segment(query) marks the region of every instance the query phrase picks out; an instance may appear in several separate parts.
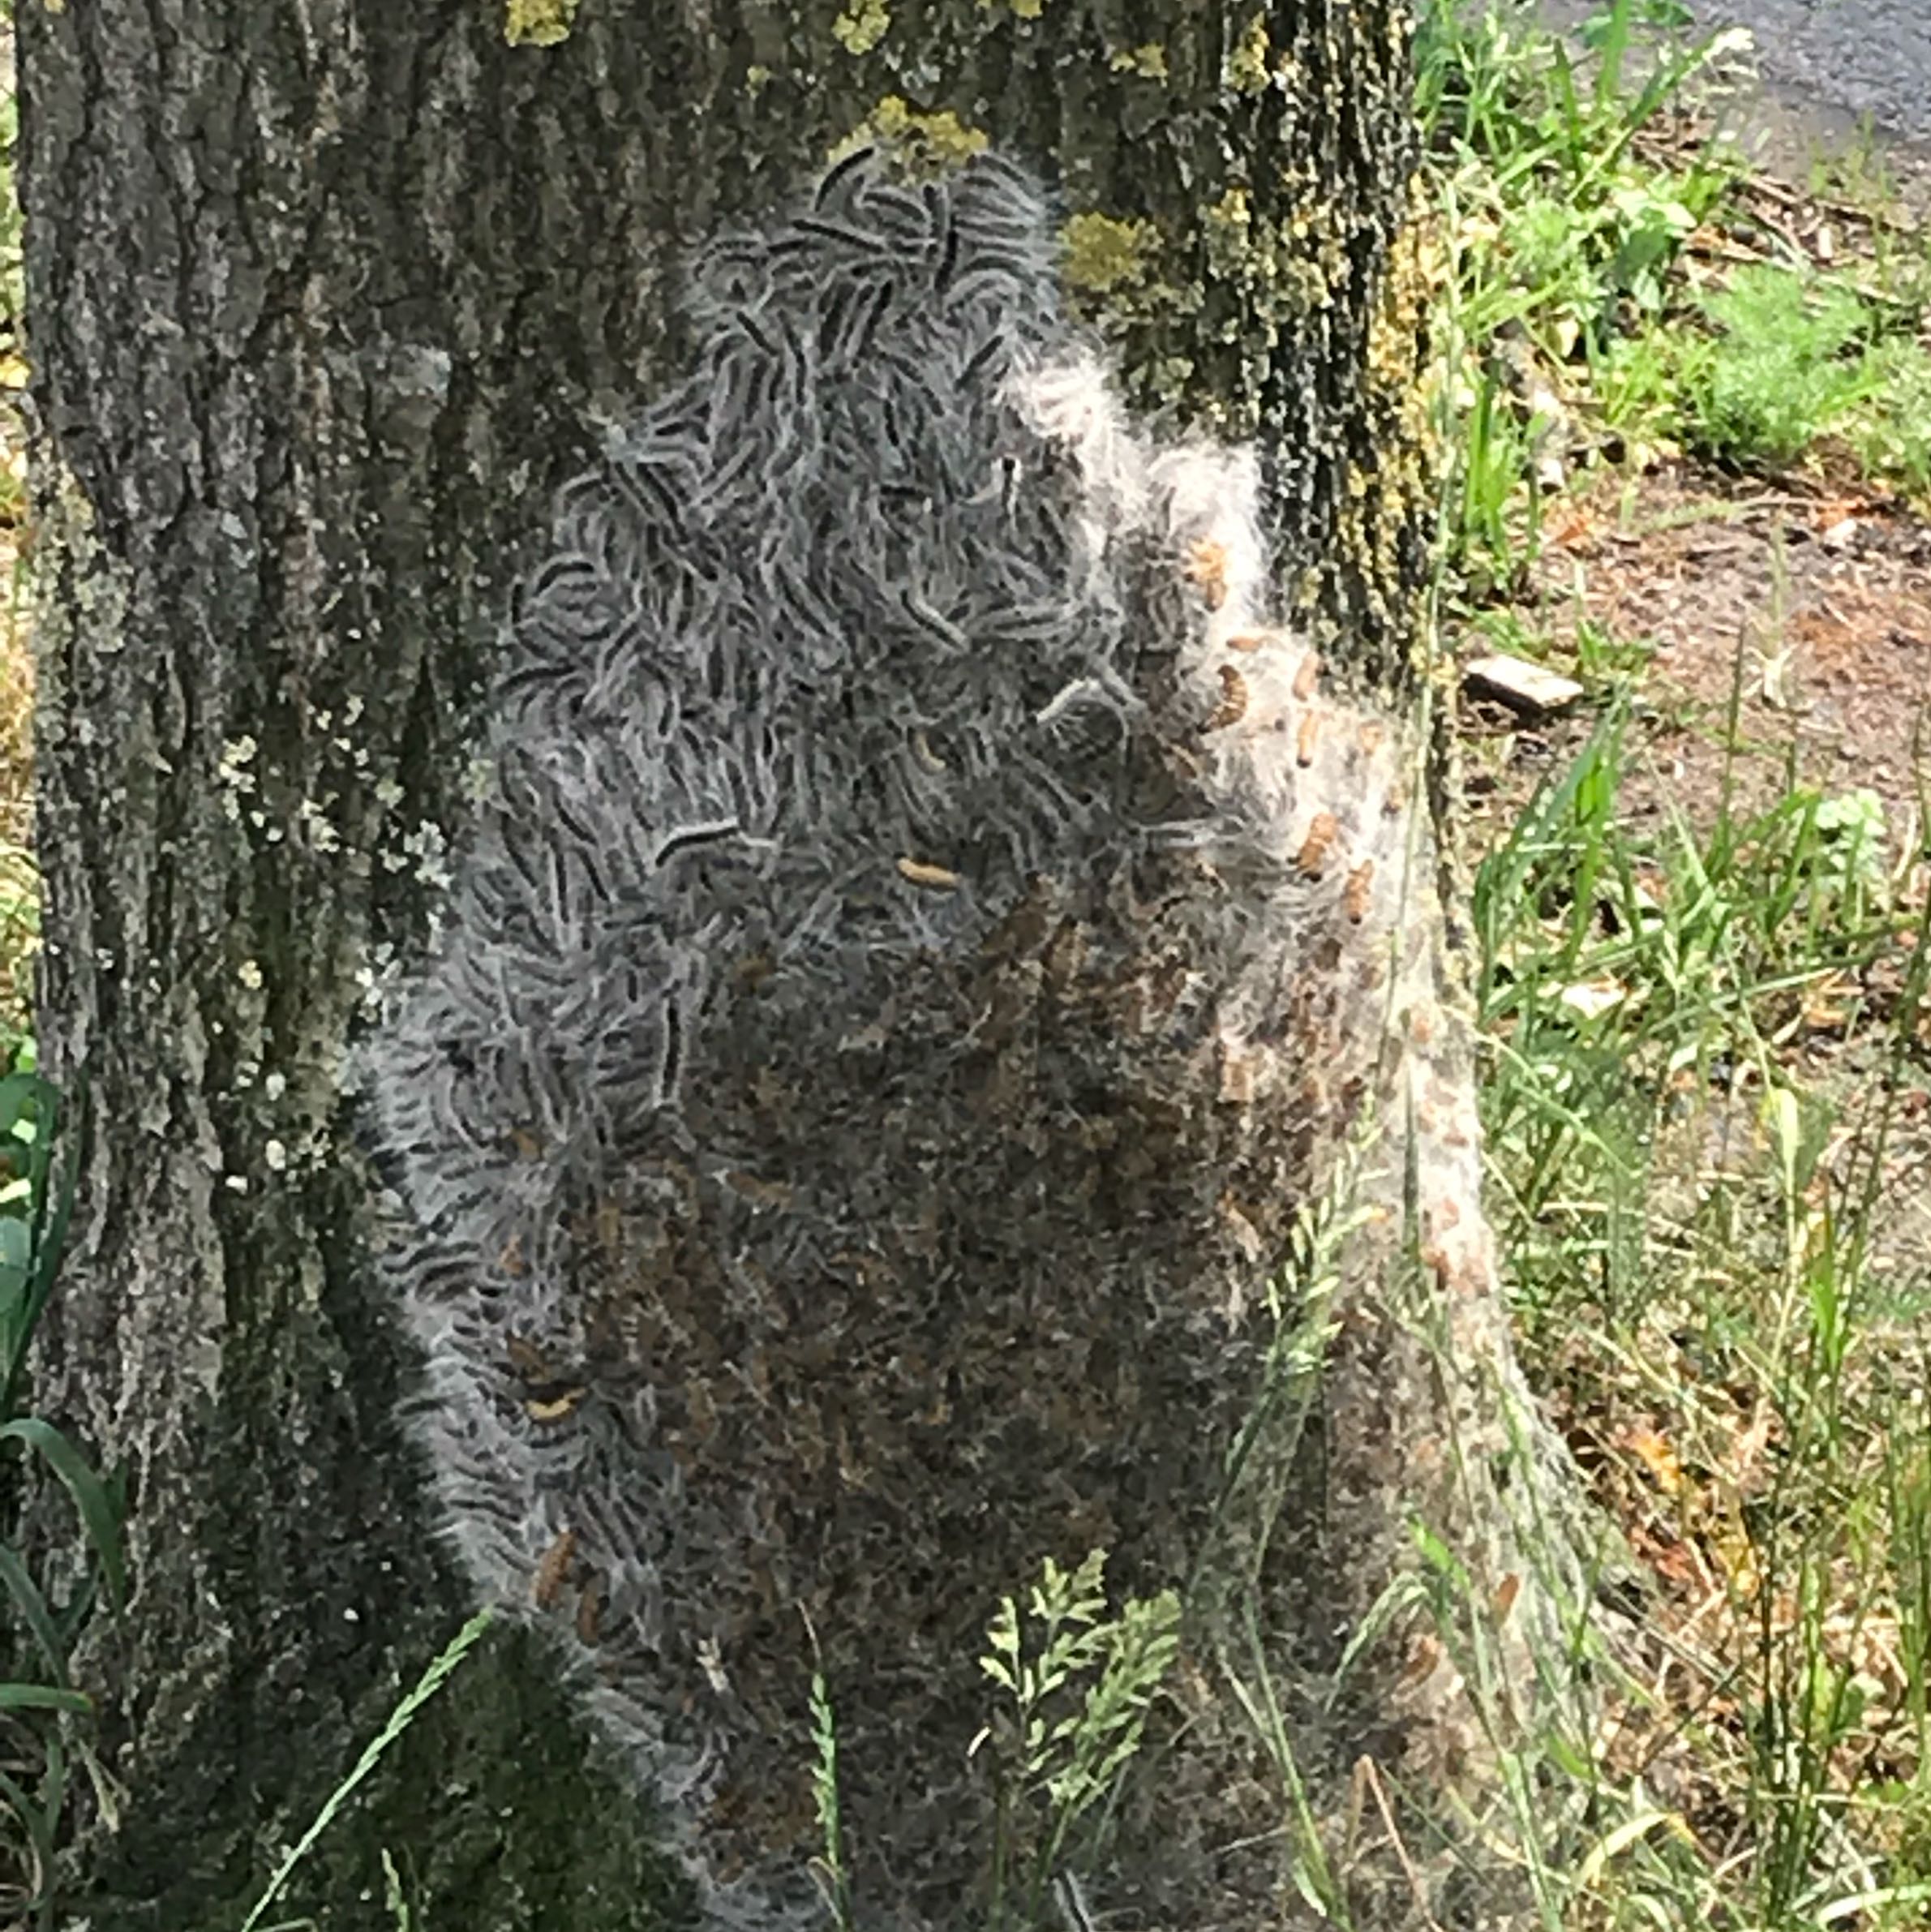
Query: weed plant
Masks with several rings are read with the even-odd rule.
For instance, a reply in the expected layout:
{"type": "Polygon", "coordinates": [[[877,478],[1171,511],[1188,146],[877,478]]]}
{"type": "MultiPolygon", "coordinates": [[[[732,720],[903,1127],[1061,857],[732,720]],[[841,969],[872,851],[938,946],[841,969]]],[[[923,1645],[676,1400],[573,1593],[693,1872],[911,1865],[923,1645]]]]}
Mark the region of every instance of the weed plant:
{"type": "Polygon", "coordinates": [[[1723,464],[1775,471],[1800,467],[1812,453],[1834,444],[1848,453],[1861,473],[1921,499],[1931,499],[1931,358],[1916,335],[1925,312],[1916,298],[1908,304],[1876,300],[1847,281],[1813,269],[1765,263],[1741,266],[1725,286],[1698,294],[1679,323],[1618,342],[1598,362],[1594,387],[1606,422],[1643,425],[1723,464]]]}
{"type": "Polygon", "coordinates": [[[1741,164],[1714,144],[1682,158],[1653,159],[1672,114],[1695,101],[1749,40],[1731,31],[1686,41],[1682,8],[1615,0],[1586,25],[1581,58],[1520,5],[1429,0],[1418,25],[1417,98],[1429,141],[1428,167],[1440,250],[1435,319],[1437,416],[1448,476],[1443,532],[1453,575],[1473,603],[1519,587],[1540,549],[1545,496],[1598,455],[1637,462],[1680,446],[1733,466],[1779,471],[1836,447],[1864,474],[1924,499],[1931,496],[1931,249],[1875,220],[1871,260],[1826,271],[1784,244],[1778,258],[1745,263],[1719,277],[1685,273],[1683,251],[1693,238],[1731,224],[1741,164]]]}
{"type": "Polygon", "coordinates": [[[1524,6],[1428,0],[1418,24],[1416,99],[1428,143],[1427,174],[1441,253],[1434,317],[1438,423],[1448,474],[1443,533],[1449,568],[1475,599],[1517,586],[1539,548],[1541,492],[1566,440],[1577,370],[1666,306],[1671,268],[1684,242],[1724,196],[1734,170],[1710,156],[1680,169],[1642,160],[1636,139],[1739,45],[1735,35],[1718,35],[1684,49],[1655,38],[1656,9],[1617,0],[1592,22],[1593,66],[1586,75],[1562,40],[1538,28],[1524,6]],[[1647,49],[1650,69],[1639,87],[1624,85],[1633,50],[1647,49]]]}
{"type": "Polygon", "coordinates": [[[1925,1752],[1930,1250],[1899,1211],[1900,1110],[1925,1088],[1927,923],[1921,870],[1890,865],[1882,809],[1869,792],[1829,798],[1793,783],[1770,809],[1641,837],[1620,813],[1627,718],[1612,707],[1574,765],[1544,791],[1482,869],[1476,891],[1492,1202],[1530,1359],[1660,1592],[1649,1610],[1659,1665],[1649,1684],[1624,1681],[1592,1776],[1631,1833],[1616,1857],[1584,1863],[1560,1923],[1750,1928],[1923,1925],[1931,1891],[1931,1762],[1925,1752]]]}
{"type": "Polygon", "coordinates": [[[78,1561],[64,1589],[36,1569],[13,1540],[0,1541],[0,1842],[15,1869],[0,1882],[0,1891],[28,1923],[44,1929],[54,1924],[58,1853],[79,1771],[85,1773],[99,1808],[111,1818],[116,1794],[91,1741],[95,1699],[74,1681],[75,1646],[98,1604],[118,1616],[126,1600],[126,1577],[121,1539],[123,1501],[118,1481],[101,1476],[64,1433],[29,1406],[28,1355],[54,1287],[73,1190],[78,1134],[62,1135],[58,1096],[36,1073],[19,1067],[0,1080],[0,1163],[8,1177],[0,1186],[0,1477],[9,1522],[17,1519],[36,1463],[65,1490],[79,1517],[78,1561]],[[54,1156],[65,1140],[65,1170],[57,1174],[54,1156]]]}

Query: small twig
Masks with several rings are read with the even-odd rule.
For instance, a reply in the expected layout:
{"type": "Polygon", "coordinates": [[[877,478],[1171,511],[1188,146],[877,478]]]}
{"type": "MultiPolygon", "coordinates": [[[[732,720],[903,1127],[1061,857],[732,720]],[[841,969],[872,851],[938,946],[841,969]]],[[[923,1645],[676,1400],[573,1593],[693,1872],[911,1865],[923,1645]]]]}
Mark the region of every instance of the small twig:
{"type": "Polygon", "coordinates": [[[1888,227],[1902,233],[1916,233],[1920,223],[1907,209],[1873,209],[1826,194],[1805,192],[1767,174],[1747,176],[1740,185],[1749,193],[1762,195],[1787,208],[1799,209],[1815,208],[1876,227],[1888,227]]]}
{"type": "Polygon", "coordinates": [[[1442,1932],[1439,1922],[1432,1914],[1423,1883],[1409,1853],[1392,1811],[1378,1767],[1372,1758],[1364,1755],[1357,1761],[1357,1771],[1371,1793],[1388,1835],[1388,1843],[1410,1885],[1417,1908],[1429,1932],[1442,1932]]]}

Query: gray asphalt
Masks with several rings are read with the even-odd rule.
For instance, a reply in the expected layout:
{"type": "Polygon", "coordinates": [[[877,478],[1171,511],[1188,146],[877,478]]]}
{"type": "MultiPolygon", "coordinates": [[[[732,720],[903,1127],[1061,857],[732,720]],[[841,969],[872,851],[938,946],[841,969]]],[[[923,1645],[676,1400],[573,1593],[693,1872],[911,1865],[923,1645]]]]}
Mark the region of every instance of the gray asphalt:
{"type": "Polygon", "coordinates": [[[1736,24],[1749,28],[1756,37],[1757,63],[1766,84],[1787,100],[1858,118],[1867,114],[1884,131],[1920,140],[1931,140],[1931,0],[1693,0],[1701,27],[1736,24]]]}

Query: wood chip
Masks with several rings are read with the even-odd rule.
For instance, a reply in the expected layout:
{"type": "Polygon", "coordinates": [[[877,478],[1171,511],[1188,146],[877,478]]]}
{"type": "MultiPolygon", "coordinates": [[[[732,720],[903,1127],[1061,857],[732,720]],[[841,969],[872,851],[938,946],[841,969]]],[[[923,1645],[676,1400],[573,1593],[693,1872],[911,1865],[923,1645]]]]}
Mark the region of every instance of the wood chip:
{"type": "Polygon", "coordinates": [[[1470,688],[1499,700],[1525,715],[1544,716],[1568,709],[1584,696],[1583,685],[1531,661],[1499,653],[1475,659],[1466,667],[1465,678],[1470,688]]]}

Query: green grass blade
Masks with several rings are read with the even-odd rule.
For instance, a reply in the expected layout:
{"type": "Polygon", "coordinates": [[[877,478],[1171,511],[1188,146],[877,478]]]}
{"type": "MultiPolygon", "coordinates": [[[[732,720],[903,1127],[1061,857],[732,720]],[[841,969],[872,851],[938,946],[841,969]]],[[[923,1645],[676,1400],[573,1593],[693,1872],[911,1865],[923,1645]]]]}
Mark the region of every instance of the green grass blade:
{"type": "Polygon", "coordinates": [[[9,1545],[0,1544],[0,1580],[45,1660],[57,1687],[67,1688],[67,1649],[52,1609],[16,1550],[9,1545]]]}
{"type": "Polygon", "coordinates": [[[11,1812],[28,1839],[34,1857],[36,1883],[28,1908],[36,1913],[36,1923],[47,1925],[48,1889],[54,1869],[55,1849],[51,1825],[42,1807],[11,1775],[0,1771],[0,1806],[11,1812]]]}
{"type": "Polygon", "coordinates": [[[44,1709],[63,1711],[82,1716],[92,1713],[93,1702],[84,1693],[53,1686],[0,1682],[0,1710],[44,1709]]]}
{"type": "MultiPolygon", "coordinates": [[[[36,1075],[28,1075],[38,1089],[37,1127],[29,1174],[33,1209],[31,1269],[16,1329],[8,1337],[8,1352],[0,1364],[5,1376],[0,1382],[0,1417],[14,1415],[26,1351],[50,1296],[58,1270],[78,1183],[83,1136],[78,1131],[59,1136],[60,1104],[57,1090],[36,1075]],[[57,1138],[68,1143],[59,1189],[50,1196],[49,1183],[57,1138]]],[[[84,1119],[84,1100],[75,1110],[75,1125],[78,1128],[84,1119]]]]}
{"type": "Polygon", "coordinates": [[[118,1615],[124,1608],[126,1599],[125,1564],[118,1508],[112,1490],[58,1428],[40,1417],[17,1417],[0,1424],[0,1441],[16,1439],[39,1453],[72,1496],[101,1566],[102,1580],[109,1607],[118,1615]]]}
{"type": "Polygon", "coordinates": [[[242,1932],[258,1932],[267,1909],[277,1898],[298,1866],[424,1704],[435,1695],[493,1622],[493,1612],[487,1608],[475,1614],[427,1669],[411,1691],[399,1703],[375,1739],[365,1749],[351,1771],[331,1794],[313,1822],[285,1857],[242,1925],[242,1932]]]}

